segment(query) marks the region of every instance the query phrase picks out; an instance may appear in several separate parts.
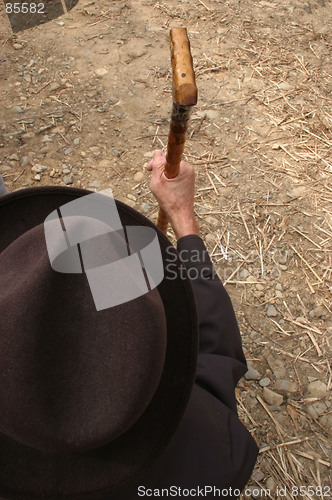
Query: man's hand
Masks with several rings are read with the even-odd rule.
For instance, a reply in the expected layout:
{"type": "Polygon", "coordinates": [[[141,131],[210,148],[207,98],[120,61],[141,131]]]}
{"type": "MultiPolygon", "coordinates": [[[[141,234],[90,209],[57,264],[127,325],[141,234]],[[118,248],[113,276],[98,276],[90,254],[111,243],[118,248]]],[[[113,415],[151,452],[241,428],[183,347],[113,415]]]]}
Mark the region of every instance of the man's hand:
{"type": "Polygon", "coordinates": [[[166,214],[168,219],[174,230],[177,239],[183,236],[191,234],[195,234],[199,235],[199,226],[194,215],[194,192],[195,174],[192,166],[182,160],[178,176],[172,179],[168,179],[164,174],[164,168],[166,161],[166,155],[161,151],[158,150],[154,152],[153,158],[147,165],[146,169],[152,172],[150,188],[158,202],[166,214]]]}

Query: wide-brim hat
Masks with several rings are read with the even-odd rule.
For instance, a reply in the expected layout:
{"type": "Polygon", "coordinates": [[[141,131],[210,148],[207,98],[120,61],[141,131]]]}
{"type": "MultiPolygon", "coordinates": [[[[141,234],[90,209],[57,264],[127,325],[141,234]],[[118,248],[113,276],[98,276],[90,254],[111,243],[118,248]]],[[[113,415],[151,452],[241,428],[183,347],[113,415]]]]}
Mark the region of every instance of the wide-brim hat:
{"type": "MultiPolygon", "coordinates": [[[[176,251],[166,236],[148,219],[123,203],[116,200],[116,206],[123,226],[144,226],[156,229],[164,265],[164,277],[156,289],[128,303],[96,312],[85,274],[62,274],[53,270],[48,259],[43,225],[46,218],[61,206],[90,194],[87,190],[64,187],[43,187],[22,190],[3,196],[0,202],[0,495],[7,499],[50,499],[91,500],[121,498],[121,490],[131,484],[135,484],[166,447],[178,426],[188,402],[195,376],[197,358],[198,328],[195,301],[191,285],[176,251]],[[144,381],[136,380],[140,392],[146,383],[148,393],[133,423],[126,419],[126,428],[117,435],[107,437],[107,420],[100,409],[91,423],[84,420],[84,397],[86,397],[87,414],[91,419],[91,399],[97,391],[98,406],[105,398],[105,407],[109,408],[107,397],[108,384],[103,376],[112,362],[123,369],[123,381],[117,376],[120,396],[116,398],[116,404],[121,408],[121,387],[133,383],[133,377],[140,373],[144,381]],[[131,348],[134,344],[148,359],[153,359],[154,348],[162,366],[149,365],[147,370],[158,374],[153,382],[142,371],[130,372],[130,366],[140,364],[131,348]],[[79,388],[79,415],[65,416],[71,411],[66,384],[73,379],[74,386],[79,388]],[[129,344],[118,335],[117,342],[122,345],[113,352],[110,348],[114,331],[121,331],[121,324],[128,334],[129,344]],[[68,422],[75,432],[72,443],[65,430],[57,428],[57,422],[68,422]],[[65,392],[64,402],[59,404],[59,392],[53,394],[51,382],[65,392]],[[51,441],[53,435],[66,435],[66,442],[51,441]],[[88,372],[93,369],[90,381],[84,373],[85,362],[88,372]],[[143,339],[134,339],[136,326],[143,339]],[[66,362],[74,359],[74,369],[66,362]]],[[[109,380],[110,391],[115,391],[114,382],[109,380]]]]}

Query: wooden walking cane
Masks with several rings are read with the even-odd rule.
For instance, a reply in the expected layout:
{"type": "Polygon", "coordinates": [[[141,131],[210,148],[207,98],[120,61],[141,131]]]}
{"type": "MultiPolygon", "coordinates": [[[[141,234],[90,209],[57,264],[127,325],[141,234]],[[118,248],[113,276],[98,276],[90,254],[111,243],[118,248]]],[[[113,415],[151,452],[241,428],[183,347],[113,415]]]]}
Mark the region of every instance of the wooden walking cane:
{"type": "MultiPolygon", "coordinates": [[[[172,88],[173,90],[173,103],[168,140],[165,169],[164,172],[167,178],[173,178],[178,175],[184,149],[187,129],[192,107],[197,103],[197,90],[195,82],[195,76],[193,68],[193,64],[187,32],[186,28],[174,28],[170,30],[171,53],[173,80],[172,88]]],[[[157,225],[166,235],[168,221],[166,215],[160,206],[159,210],[157,225]]]]}

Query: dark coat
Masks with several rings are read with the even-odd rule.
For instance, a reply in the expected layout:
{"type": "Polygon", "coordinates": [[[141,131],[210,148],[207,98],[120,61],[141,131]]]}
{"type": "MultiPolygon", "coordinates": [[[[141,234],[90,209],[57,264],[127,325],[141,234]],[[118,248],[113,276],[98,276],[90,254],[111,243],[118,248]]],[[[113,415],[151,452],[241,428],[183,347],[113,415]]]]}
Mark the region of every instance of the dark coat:
{"type": "Polygon", "coordinates": [[[240,333],[230,298],[215,271],[202,239],[194,234],[178,239],[178,250],[191,278],[198,310],[200,333],[200,345],[196,380],[189,403],[181,423],[170,443],[145,477],[125,496],[121,496],[121,500],[151,496],[155,497],[162,496],[161,489],[171,488],[169,495],[180,499],[182,489],[195,489],[191,496],[236,498],[249,479],[256,461],[258,449],[254,439],[238,418],[236,406],[235,388],[240,378],[245,374],[247,367],[242,348],[240,333]],[[197,256],[198,252],[200,257],[198,262],[197,256]]]}

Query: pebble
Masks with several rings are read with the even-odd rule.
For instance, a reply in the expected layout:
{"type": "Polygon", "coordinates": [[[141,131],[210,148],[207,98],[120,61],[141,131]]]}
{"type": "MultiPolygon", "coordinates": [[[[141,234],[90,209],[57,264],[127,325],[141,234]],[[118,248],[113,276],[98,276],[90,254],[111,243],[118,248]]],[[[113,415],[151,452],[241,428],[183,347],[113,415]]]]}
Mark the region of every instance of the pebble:
{"type": "Polygon", "coordinates": [[[74,141],[74,145],[77,146],[80,144],[81,139],[79,138],[75,138],[74,141]]]}
{"type": "Polygon", "coordinates": [[[277,283],[276,286],[276,290],[282,291],[282,285],[279,283],[277,283]]]}
{"type": "Polygon", "coordinates": [[[264,387],[263,390],[263,397],[266,402],[272,406],[280,406],[283,402],[283,396],[271,390],[266,387],[264,387]]]}
{"type": "Polygon", "coordinates": [[[63,174],[70,174],[71,172],[72,171],[68,168],[63,168],[63,174]]]}
{"type": "Polygon", "coordinates": [[[108,69],[104,67],[100,67],[102,68],[97,68],[95,71],[95,73],[96,75],[101,77],[106,75],[107,73],[108,75],[108,69]]]}
{"type": "Polygon", "coordinates": [[[326,308],[322,305],[319,305],[313,309],[309,312],[309,317],[312,318],[323,318],[327,317],[327,312],[326,308]]]}
{"type": "Polygon", "coordinates": [[[52,142],[52,140],[49,135],[45,135],[42,140],[43,143],[50,142],[52,142]]]}
{"type": "Polygon", "coordinates": [[[288,267],[286,265],[280,264],[279,266],[282,271],[287,271],[288,267]]]}
{"type": "Polygon", "coordinates": [[[318,380],[311,382],[308,385],[307,389],[309,393],[313,396],[318,397],[322,397],[326,396],[327,391],[327,387],[326,384],[318,380]]]}
{"type": "Polygon", "coordinates": [[[49,174],[49,175],[51,178],[55,177],[56,171],[57,170],[53,169],[52,170],[49,174]]]}
{"type": "Polygon", "coordinates": [[[8,158],[12,161],[19,161],[19,156],[17,154],[13,154],[8,158]]]}
{"type": "Polygon", "coordinates": [[[42,178],[41,175],[37,174],[38,175],[34,176],[34,180],[39,181],[41,181],[42,178]]]}
{"type": "Polygon", "coordinates": [[[239,275],[241,279],[246,280],[246,279],[250,274],[250,272],[246,269],[242,269],[239,274],[239,275]]]}
{"type": "Polygon", "coordinates": [[[146,204],[145,202],[141,204],[141,210],[144,214],[148,214],[150,212],[151,208],[151,207],[147,202],[146,204]]]}
{"type": "Polygon", "coordinates": [[[268,387],[266,386],[270,385],[271,381],[268,377],[266,377],[262,378],[259,382],[259,385],[262,387],[268,387]]]}
{"type": "Polygon", "coordinates": [[[133,201],[136,201],[137,200],[136,196],[135,196],[131,194],[127,194],[127,198],[133,201]]]}
{"type": "Polygon", "coordinates": [[[0,165],[0,174],[3,174],[11,170],[12,167],[5,165],[0,165]]]}
{"type": "Polygon", "coordinates": [[[118,157],[120,157],[121,156],[121,152],[116,148],[112,147],[111,150],[112,153],[118,157]]]}
{"type": "Polygon", "coordinates": [[[88,184],[88,187],[96,189],[100,189],[101,186],[99,181],[97,180],[95,180],[88,184]]]}
{"type": "Polygon", "coordinates": [[[23,45],[22,45],[18,43],[14,43],[13,46],[13,47],[15,50],[19,50],[23,48],[23,45]]]}
{"type": "Polygon", "coordinates": [[[19,106],[15,106],[11,109],[14,109],[12,110],[18,113],[22,113],[24,112],[22,108],[19,106]]]}
{"type": "Polygon", "coordinates": [[[213,110],[206,110],[204,114],[205,114],[208,119],[213,122],[219,120],[221,115],[220,111],[211,109],[213,110]]]}
{"type": "Polygon", "coordinates": [[[143,172],[137,172],[134,176],[134,178],[135,182],[139,182],[143,180],[144,176],[143,172]]]}
{"type": "Polygon", "coordinates": [[[266,359],[274,375],[277,379],[285,379],[287,376],[285,367],[283,363],[280,359],[276,358],[275,355],[269,354],[266,359]]]}
{"type": "Polygon", "coordinates": [[[274,479],[271,477],[270,477],[266,480],[265,485],[266,489],[270,489],[268,490],[273,491],[276,485],[274,479]]]}
{"type": "Polygon", "coordinates": [[[272,303],[271,305],[269,305],[266,311],[266,315],[269,317],[276,317],[278,314],[278,312],[276,308],[272,303]]]}
{"type": "Polygon", "coordinates": [[[314,403],[310,405],[309,405],[307,410],[309,414],[312,418],[316,419],[320,416],[321,416],[326,412],[327,408],[324,402],[322,401],[318,401],[314,403]]]}
{"type": "Polygon", "coordinates": [[[260,380],[261,378],[261,374],[255,369],[250,365],[248,363],[248,370],[245,374],[245,378],[248,380],[260,380]]]}
{"type": "Polygon", "coordinates": [[[258,470],[253,473],[252,478],[253,479],[256,481],[262,481],[264,479],[265,475],[262,471],[258,470]]]}
{"type": "Polygon", "coordinates": [[[207,216],[205,219],[205,221],[207,225],[215,227],[219,225],[219,220],[214,217],[210,216],[207,216]]]}
{"type": "Polygon", "coordinates": [[[68,175],[70,176],[64,176],[63,180],[64,184],[69,185],[73,183],[73,175],[68,175]]]}
{"type": "Polygon", "coordinates": [[[23,79],[29,83],[31,83],[32,79],[31,75],[27,73],[28,74],[25,74],[23,78],[25,78],[23,79]]]}
{"type": "Polygon", "coordinates": [[[275,384],[275,388],[279,391],[284,392],[288,392],[293,393],[297,392],[297,386],[296,382],[290,380],[284,379],[278,379],[275,384]]]}
{"type": "Polygon", "coordinates": [[[216,243],[216,238],[214,234],[212,233],[208,233],[205,237],[205,241],[208,247],[209,246],[214,247],[216,243]]]}
{"type": "Polygon", "coordinates": [[[264,286],[263,285],[259,283],[259,284],[256,285],[256,289],[259,291],[263,291],[264,290],[264,286]]]}
{"type": "Polygon", "coordinates": [[[42,165],[37,164],[31,168],[31,171],[34,173],[38,174],[43,172],[43,171],[47,170],[47,167],[46,166],[42,166],[42,165]]]}
{"type": "Polygon", "coordinates": [[[65,155],[67,155],[71,154],[72,150],[71,148],[67,148],[64,152],[65,155]]]}
{"type": "Polygon", "coordinates": [[[143,158],[151,158],[153,157],[153,153],[154,152],[150,151],[146,153],[145,152],[143,156],[145,157],[143,158]]]}
{"type": "Polygon", "coordinates": [[[329,414],[319,417],[319,420],[320,424],[328,430],[330,430],[332,427],[332,413],[329,413],[329,414]]]}
{"type": "Polygon", "coordinates": [[[246,281],[250,283],[251,282],[256,282],[257,280],[257,278],[255,276],[251,275],[249,275],[246,280],[246,281]]]}
{"type": "Polygon", "coordinates": [[[28,156],[24,156],[22,159],[21,165],[23,166],[21,167],[25,167],[29,162],[29,158],[28,156]]]}

